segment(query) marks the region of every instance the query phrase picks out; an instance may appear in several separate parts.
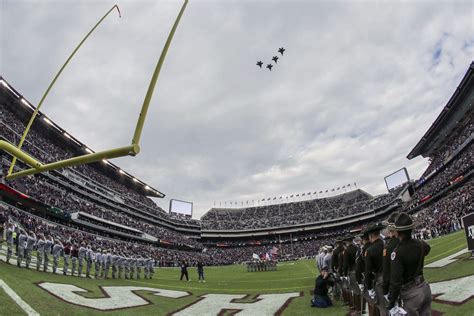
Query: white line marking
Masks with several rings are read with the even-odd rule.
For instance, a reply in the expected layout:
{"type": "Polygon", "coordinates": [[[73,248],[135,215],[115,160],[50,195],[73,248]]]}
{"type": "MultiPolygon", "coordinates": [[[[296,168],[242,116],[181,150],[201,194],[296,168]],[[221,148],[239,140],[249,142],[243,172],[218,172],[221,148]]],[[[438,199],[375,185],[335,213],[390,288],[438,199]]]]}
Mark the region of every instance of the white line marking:
{"type": "Polygon", "coordinates": [[[458,259],[454,259],[457,257],[469,251],[468,250],[467,248],[466,248],[444,258],[431,263],[427,265],[425,265],[425,268],[436,268],[443,267],[447,265],[456,261],[458,259]]]}
{"type": "Polygon", "coordinates": [[[15,293],[4,281],[0,279],[0,288],[3,288],[7,295],[11,297],[21,309],[26,312],[27,315],[32,316],[39,316],[40,314],[38,313],[33,309],[15,293]]]}

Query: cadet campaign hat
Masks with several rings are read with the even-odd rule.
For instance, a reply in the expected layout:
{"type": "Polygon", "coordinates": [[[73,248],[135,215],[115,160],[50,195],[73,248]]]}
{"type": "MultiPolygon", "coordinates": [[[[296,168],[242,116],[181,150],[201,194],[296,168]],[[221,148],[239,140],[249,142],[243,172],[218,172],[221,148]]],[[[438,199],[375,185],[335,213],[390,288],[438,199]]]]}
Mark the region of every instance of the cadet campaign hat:
{"type": "Polygon", "coordinates": [[[383,225],[380,223],[369,223],[365,230],[366,235],[374,232],[379,232],[383,229],[383,225]]]}
{"type": "Polygon", "coordinates": [[[397,217],[394,224],[393,228],[397,231],[411,230],[415,226],[413,221],[409,215],[405,213],[400,213],[397,217]]]}
{"type": "Polygon", "coordinates": [[[327,266],[325,266],[321,268],[321,272],[325,271],[329,271],[329,267],[327,266]]]}
{"type": "Polygon", "coordinates": [[[350,241],[354,239],[354,236],[353,235],[349,233],[350,234],[345,235],[343,240],[346,241],[350,241]]]}
{"type": "Polygon", "coordinates": [[[389,228],[393,228],[393,225],[395,221],[399,214],[398,212],[393,212],[387,219],[382,222],[383,225],[388,227],[389,228]]]}

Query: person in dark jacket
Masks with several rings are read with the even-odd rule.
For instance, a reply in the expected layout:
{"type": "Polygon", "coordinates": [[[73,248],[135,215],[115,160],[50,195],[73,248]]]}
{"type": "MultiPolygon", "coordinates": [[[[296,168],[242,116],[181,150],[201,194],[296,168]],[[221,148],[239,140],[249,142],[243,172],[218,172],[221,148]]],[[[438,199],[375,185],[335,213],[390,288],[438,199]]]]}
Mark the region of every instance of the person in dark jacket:
{"type": "Polygon", "coordinates": [[[199,281],[200,283],[201,281],[205,283],[206,282],[204,278],[204,265],[202,261],[199,261],[197,264],[197,269],[199,281]]]}
{"type": "Polygon", "coordinates": [[[185,260],[183,260],[181,264],[181,275],[180,280],[184,279],[183,278],[183,276],[185,276],[187,281],[189,282],[190,280],[188,276],[187,266],[188,268],[188,266],[185,260]]]}
{"type": "Polygon", "coordinates": [[[328,288],[334,285],[334,281],[330,278],[329,274],[328,267],[324,267],[321,271],[320,275],[316,278],[314,292],[314,296],[311,302],[313,307],[324,308],[329,307],[333,305],[328,295],[328,288]]]}

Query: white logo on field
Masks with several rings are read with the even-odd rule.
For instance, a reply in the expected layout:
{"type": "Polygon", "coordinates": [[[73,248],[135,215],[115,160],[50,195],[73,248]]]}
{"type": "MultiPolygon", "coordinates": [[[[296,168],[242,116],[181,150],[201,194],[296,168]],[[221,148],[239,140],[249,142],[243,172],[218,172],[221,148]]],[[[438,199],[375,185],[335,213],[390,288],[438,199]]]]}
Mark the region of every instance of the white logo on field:
{"type": "Polygon", "coordinates": [[[444,301],[450,303],[462,304],[470,298],[474,296],[474,275],[470,275],[472,276],[468,276],[456,279],[434,283],[430,284],[431,290],[433,296],[438,295],[435,300],[444,301]]]}
{"type": "Polygon", "coordinates": [[[104,311],[141,306],[151,304],[151,303],[135,293],[133,291],[144,291],[151,292],[156,296],[171,298],[180,298],[190,295],[186,292],[145,287],[125,286],[107,286],[101,287],[105,297],[95,298],[87,298],[76,293],[87,293],[89,291],[70,284],[66,284],[43,282],[45,283],[39,283],[38,286],[65,301],[73,304],[96,309],[104,311]]]}
{"type": "Polygon", "coordinates": [[[226,311],[238,311],[238,316],[269,315],[274,315],[282,311],[292,298],[300,297],[300,293],[285,293],[283,294],[270,294],[258,295],[258,297],[250,302],[238,302],[238,301],[246,298],[246,295],[218,294],[208,294],[202,295],[200,300],[181,311],[171,314],[173,316],[196,315],[204,316],[208,315],[211,316],[220,315],[226,311]]]}

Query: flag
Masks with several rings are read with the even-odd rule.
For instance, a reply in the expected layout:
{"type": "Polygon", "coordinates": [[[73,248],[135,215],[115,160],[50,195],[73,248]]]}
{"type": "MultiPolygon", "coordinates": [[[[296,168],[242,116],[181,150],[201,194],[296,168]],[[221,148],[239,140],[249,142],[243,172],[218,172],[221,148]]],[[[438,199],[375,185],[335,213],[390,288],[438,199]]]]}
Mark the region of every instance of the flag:
{"type": "Polygon", "coordinates": [[[279,199],[282,199],[283,197],[281,195],[279,199]]]}
{"type": "Polygon", "coordinates": [[[305,196],[305,193],[303,193],[302,196],[305,196]]]}
{"type": "Polygon", "coordinates": [[[279,250],[277,247],[273,246],[270,251],[271,254],[273,255],[277,255],[279,250]]]}
{"type": "Polygon", "coordinates": [[[323,193],[322,189],[319,193],[319,194],[323,193]]]}
{"type": "Polygon", "coordinates": [[[350,184],[346,185],[349,187],[352,185],[350,184]]]}
{"type": "Polygon", "coordinates": [[[294,195],[291,195],[290,198],[293,198],[294,195]]]}
{"type": "Polygon", "coordinates": [[[311,195],[311,192],[308,192],[307,195],[311,195]]]}
{"type": "Polygon", "coordinates": [[[317,194],[317,191],[313,193],[313,195],[317,194]]]}
{"type": "Polygon", "coordinates": [[[268,198],[267,201],[270,201],[271,199],[272,198],[268,198]]]}
{"type": "Polygon", "coordinates": [[[264,199],[261,200],[264,201],[265,201],[265,197],[264,199]]]}
{"type": "Polygon", "coordinates": [[[254,259],[258,260],[259,258],[259,256],[257,254],[253,253],[252,258],[253,259],[254,259]]]}
{"type": "Polygon", "coordinates": [[[203,253],[207,252],[207,248],[203,248],[202,253],[203,253]]]}
{"type": "Polygon", "coordinates": [[[328,190],[326,190],[325,193],[328,193],[328,190]]]}
{"type": "Polygon", "coordinates": [[[344,189],[346,187],[344,186],[341,188],[344,189]]]}
{"type": "Polygon", "coordinates": [[[338,187],[337,190],[340,190],[340,187],[338,187]]]}
{"type": "Polygon", "coordinates": [[[299,194],[297,194],[296,197],[299,197],[299,194]]]}
{"type": "Polygon", "coordinates": [[[276,197],[274,197],[273,200],[276,200],[276,197]]]}
{"type": "Polygon", "coordinates": [[[334,192],[336,190],[334,188],[330,191],[334,192]]]}

